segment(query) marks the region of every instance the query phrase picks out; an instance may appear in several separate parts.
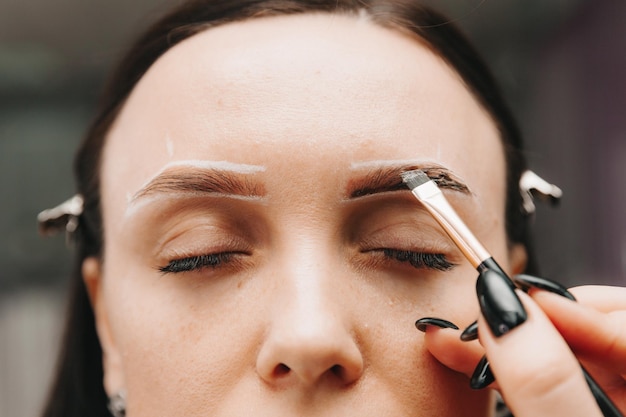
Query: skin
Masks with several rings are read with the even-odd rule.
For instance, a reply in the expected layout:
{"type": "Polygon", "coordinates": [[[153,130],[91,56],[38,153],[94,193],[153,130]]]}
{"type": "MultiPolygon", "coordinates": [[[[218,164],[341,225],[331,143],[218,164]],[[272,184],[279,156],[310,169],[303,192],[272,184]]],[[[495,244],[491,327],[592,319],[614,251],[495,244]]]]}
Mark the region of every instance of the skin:
{"type": "Polygon", "coordinates": [[[487,391],[470,391],[465,369],[452,370],[437,361],[412,323],[421,316],[442,316],[464,327],[479,316],[474,291],[476,272],[406,189],[352,198],[345,191],[381,167],[438,165],[447,169],[472,192],[445,192],[467,225],[504,268],[513,273],[524,268],[524,250],[508,247],[504,227],[505,167],[501,144],[494,123],[448,66],[418,40],[358,18],[325,14],[262,18],[226,25],[200,33],[172,48],[140,79],[108,135],[102,167],[102,194],[105,240],[104,263],[89,258],[82,267],[96,314],[98,332],[104,352],[106,392],[127,391],[127,416],[144,416],[484,416],[490,414],[494,399],[487,391]],[[243,195],[150,189],[150,181],[174,165],[176,172],[203,176],[202,165],[236,167],[227,172],[253,186],[243,195]],[[440,254],[456,266],[446,271],[418,268],[385,256],[382,247],[440,254]],[[237,253],[225,265],[180,273],[159,272],[174,259],[226,251],[237,253]]]}

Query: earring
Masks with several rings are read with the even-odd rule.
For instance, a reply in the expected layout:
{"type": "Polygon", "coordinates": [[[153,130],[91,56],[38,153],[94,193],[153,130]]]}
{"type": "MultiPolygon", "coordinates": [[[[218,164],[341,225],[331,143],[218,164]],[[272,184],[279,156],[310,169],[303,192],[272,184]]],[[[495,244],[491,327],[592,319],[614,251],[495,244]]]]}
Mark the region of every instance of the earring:
{"type": "Polygon", "coordinates": [[[108,404],[108,409],[113,416],[114,417],[126,417],[126,396],[125,391],[119,391],[109,397],[108,404]]]}

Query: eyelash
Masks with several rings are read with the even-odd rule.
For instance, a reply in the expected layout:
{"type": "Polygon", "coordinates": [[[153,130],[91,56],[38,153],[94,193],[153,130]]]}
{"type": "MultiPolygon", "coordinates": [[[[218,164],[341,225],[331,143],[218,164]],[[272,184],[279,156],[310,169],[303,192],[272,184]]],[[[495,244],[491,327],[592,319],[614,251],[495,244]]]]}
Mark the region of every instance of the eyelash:
{"type": "Polygon", "coordinates": [[[233,257],[238,253],[235,252],[223,252],[219,253],[207,254],[178,259],[175,259],[168,262],[167,266],[159,267],[159,271],[165,274],[172,273],[178,273],[187,272],[204,269],[205,268],[216,269],[223,265],[233,261],[233,257]]]}
{"type": "Polygon", "coordinates": [[[385,257],[390,258],[399,262],[403,263],[407,262],[413,267],[417,269],[428,269],[440,271],[448,271],[457,265],[448,261],[445,255],[437,253],[430,253],[386,248],[381,250],[385,257]]]}
{"type": "MultiPolygon", "coordinates": [[[[189,272],[200,270],[206,268],[213,269],[217,269],[233,261],[233,257],[241,253],[233,252],[223,252],[219,253],[207,254],[172,260],[165,266],[158,268],[160,272],[165,274],[189,272]]],[[[428,269],[440,271],[447,271],[455,267],[456,265],[448,261],[443,254],[419,252],[404,250],[385,248],[374,252],[382,252],[385,257],[401,263],[408,263],[413,267],[417,269],[428,269]]]]}

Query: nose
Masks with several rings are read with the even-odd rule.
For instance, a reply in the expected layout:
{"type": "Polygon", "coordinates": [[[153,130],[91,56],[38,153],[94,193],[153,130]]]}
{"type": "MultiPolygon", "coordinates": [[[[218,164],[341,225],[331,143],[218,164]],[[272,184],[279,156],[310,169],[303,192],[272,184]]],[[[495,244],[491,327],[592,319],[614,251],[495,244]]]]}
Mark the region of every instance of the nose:
{"type": "Polygon", "coordinates": [[[341,294],[333,290],[333,279],[310,271],[303,275],[301,270],[297,277],[283,281],[273,304],[270,324],[257,358],[257,372],[265,382],[278,387],[309,386],[324,383],[340,386],[348,386],[358,380],[363,372],[363,357],[351,330],[347,305],[341,294]]]}

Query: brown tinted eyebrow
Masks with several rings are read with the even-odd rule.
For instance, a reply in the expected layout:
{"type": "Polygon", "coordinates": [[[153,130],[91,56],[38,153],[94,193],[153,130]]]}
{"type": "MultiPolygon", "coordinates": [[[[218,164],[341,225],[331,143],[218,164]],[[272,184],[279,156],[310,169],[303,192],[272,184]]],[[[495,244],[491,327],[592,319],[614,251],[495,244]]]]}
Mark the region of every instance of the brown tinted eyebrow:
{"type": "Polygon", "coordinates": [[[179,193],[202,194],[218,194],[245,197],[264,197],[265,189],[263,185],[250,179],[250,174],[243,174],[221,169],[211,168],[177,167],[167,169],[152,179],[133,196],[131,202],[144,197],[148,197],[157,194],[179,193]]]}
{"type": "Polygon", "coordinates": [[[399,166],[387,166],[369,170],[363,175],[350,181],[347,186],[346,195],[351,199],[357,198],[380,193],[403,190],[409,191],[400,176],[403,172],[420,169],[426,173],[440,188],[447,189],[467,194],[471,194],[467,185],[454,175],[451,171],[446,168],[438,166],[428,166],[403,165],[399,166]]]}

